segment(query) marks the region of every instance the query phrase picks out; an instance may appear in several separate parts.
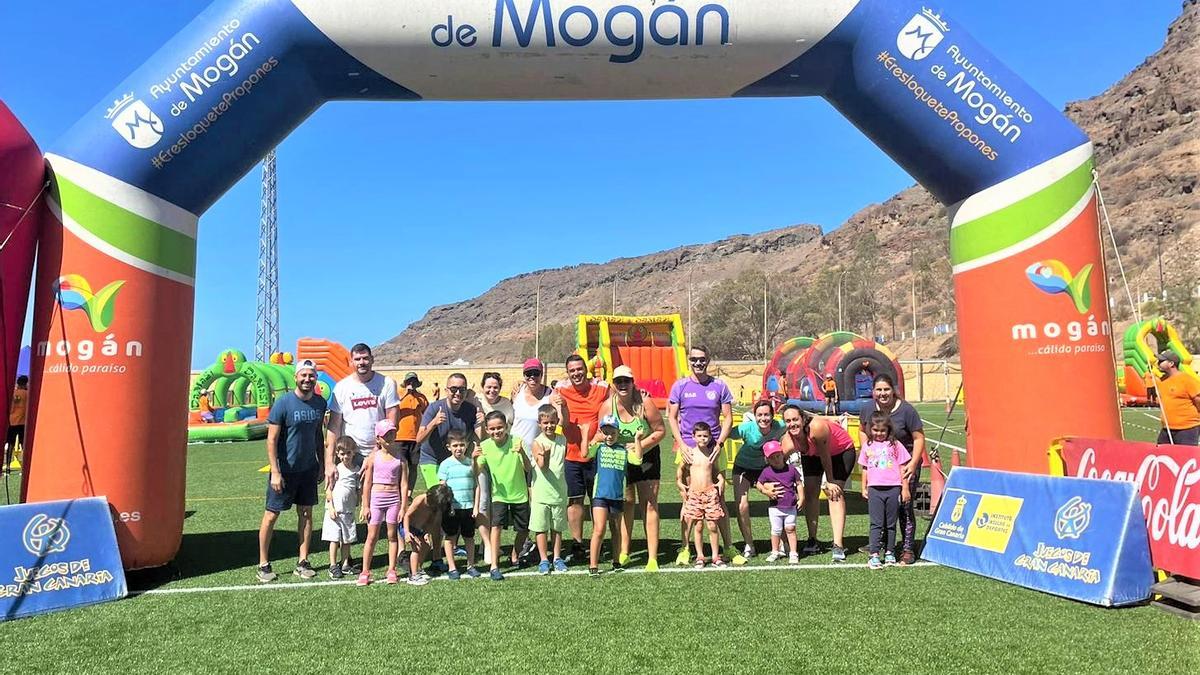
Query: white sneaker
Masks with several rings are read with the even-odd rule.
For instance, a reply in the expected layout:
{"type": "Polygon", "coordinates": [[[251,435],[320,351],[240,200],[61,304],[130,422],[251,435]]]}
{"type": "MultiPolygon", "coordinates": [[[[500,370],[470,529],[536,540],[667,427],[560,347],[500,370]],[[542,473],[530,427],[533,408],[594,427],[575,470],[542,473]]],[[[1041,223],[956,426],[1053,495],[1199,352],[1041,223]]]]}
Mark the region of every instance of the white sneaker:
{"type": "Polygon", "coordinates": [[[778,551],[772,551],[765,559],[766,562],[771,563],[775,562],[784,556],[778,551]]]}
{"type": "Polygon", "coordinates": [[[430,582],[429,578],[422,575],[415,576],[410,576],[407,581],[407,584],[413,586],[422,586],[427,584],[430,582]]]}
{"type": "Polygon", "coordinates": [[[788,556],[788,563],[794,565],[799,563],[799,557],[797,553],[793,552],[788,556]]]}
{"type": "Polygon", "coordinates": [[[755,550],[752,544],[747,543],[745,546],[743,552],[743,556],[746,558],[751,558],[755,556],[755,550]]]}

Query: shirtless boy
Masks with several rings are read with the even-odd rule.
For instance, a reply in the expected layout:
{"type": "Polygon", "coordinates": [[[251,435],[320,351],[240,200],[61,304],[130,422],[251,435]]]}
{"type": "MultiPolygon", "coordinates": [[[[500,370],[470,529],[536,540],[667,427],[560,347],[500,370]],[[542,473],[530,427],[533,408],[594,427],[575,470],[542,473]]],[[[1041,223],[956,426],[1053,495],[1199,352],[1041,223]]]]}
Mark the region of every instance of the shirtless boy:
{"type": "Polygon", "coordinates": [[[724,475],[720,472],[716,460],[720,450],[712,442],[711,428],[705,422],[698,422],[692,431],[696,448],[687,448],[677,472],[677,486],[686,501],[682,512],[687,533],[692,533],[696,554],[695,568],[701,569],[706,565],[700,523],[707,528],[709,542],[712,553],[712,566],[724,568],[725,564],[720,555],[718,536],[718,521],[724,517],[723,499],[724,475]]]}

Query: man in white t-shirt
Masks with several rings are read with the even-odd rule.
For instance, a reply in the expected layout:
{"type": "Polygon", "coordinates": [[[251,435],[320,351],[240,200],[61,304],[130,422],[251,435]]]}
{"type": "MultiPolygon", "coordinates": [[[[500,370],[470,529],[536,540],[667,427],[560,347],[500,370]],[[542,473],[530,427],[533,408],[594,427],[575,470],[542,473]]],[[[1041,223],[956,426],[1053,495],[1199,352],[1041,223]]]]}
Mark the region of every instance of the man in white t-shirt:
{"type": "Polygon", "coordinates": [[[326,481],[336,481],[336,463],[333,458],[333,448],[339,436],[348,435],[354,439],[358,447],[358,465],[371,452],[375,444],[375,423],[386,418],[396,425],[399,412],[399,399],[395,381],[373,371],[373,356],[369,345],[358,343],[351,348],[350,364],[356,371],[336,384],[330,396],[325,455],[326,481]]]}

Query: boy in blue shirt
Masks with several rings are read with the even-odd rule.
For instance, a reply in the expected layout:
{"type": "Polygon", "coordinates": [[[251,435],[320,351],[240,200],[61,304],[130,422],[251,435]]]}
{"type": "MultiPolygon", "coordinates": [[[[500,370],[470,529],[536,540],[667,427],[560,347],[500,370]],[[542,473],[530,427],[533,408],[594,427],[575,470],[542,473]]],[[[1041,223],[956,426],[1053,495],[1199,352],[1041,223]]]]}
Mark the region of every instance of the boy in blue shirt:
{"type": "Polygon", "coordinates": [[[446,444],[452,455],[438,465],[438,480],[451,489],[453,496],[451,507],[444,512],[442,523],[444,552],[448,567],[448,579],[459,580],[461,575],[457,568],[454,552],[459,536],[465,540],[467,563],[466,572],[472,579],[481,576],[475,565],[476,552],[474,539],[475,529],[475,518],[478,513],[479,486],[477,479],[479,468],[467,454],[468,437],[461,430],[451,429],[446,436],[446,444]]]}
{"type": "Polygon", "coordinates": [[[623,566],[617,561],[615,553],[621,549],[620,515],[624,505],[626,470],[629,465],[641,465],[643,452],[641,445],[642,432],[639,428],[634,438],[633,448],[628,450],[618,442],[619,420],[615,415],[607,415],[600,420],[600,430],[604,437],[603,441],[589,448],[588,459],[596,459],[596,475],[593,488],[592,503],[593,530],[590,549],[589,576],[599,576],[598,560],[606,523],[611,527],[611,549],[614,553],[612,568],[614,572],[623,571],[623,566]],[[614,516],[610,522],[609,515],[614,516]]]}

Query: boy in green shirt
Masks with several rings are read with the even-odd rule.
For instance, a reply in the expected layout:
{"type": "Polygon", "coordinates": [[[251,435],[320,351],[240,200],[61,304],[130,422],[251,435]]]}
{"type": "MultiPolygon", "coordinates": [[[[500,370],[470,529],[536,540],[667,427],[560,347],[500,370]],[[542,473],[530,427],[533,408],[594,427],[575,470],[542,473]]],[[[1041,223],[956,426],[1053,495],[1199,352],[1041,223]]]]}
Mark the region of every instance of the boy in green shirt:
{"type": "Polygon", "coordinates": [[[504,578],[499,569],[501,530],[507,525],[512,527],[516,532],[511,558],[512,566],[518,566],[518,553],[527,538],[530,517],[528,477],[532,470],[529,458],[524,450],[520,439],[509,434],[507,419],[501,411],[493,411],[484,418],[484,426],[489,438],[479,445],[477,463],[490,474],[492,494],[491,523],[491,550],[492,554],[490,578],[494,581],[500,581],[504,578]]]}
{"type": "Polygon", "coordinates": [[[558,407],[546,403],[538,408],[538,423],[542,432],[533,442],[533,461],[532,506],[530,520],[530,530],[535,533],[537,548],[540,556],[539,573],[546,575],[551,572],[551,562],[548,553],[548,537],[552,537],[554,571],[567,572],[566,562],[561,557],[562,533],[567,527],[566,512],[568,494],[565,477],[566,438],[556,432],[561,417],[558,407]]]}

